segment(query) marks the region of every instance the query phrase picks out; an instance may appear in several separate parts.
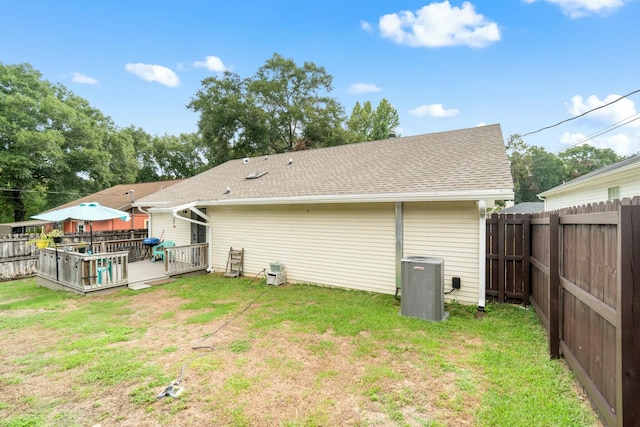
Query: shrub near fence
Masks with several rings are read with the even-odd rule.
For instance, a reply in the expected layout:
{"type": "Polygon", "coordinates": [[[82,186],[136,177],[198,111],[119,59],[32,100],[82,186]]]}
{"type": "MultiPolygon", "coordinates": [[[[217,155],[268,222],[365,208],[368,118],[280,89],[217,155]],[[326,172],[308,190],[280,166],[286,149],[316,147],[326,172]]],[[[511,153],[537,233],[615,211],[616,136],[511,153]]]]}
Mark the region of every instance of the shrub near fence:
{"type": "MultiPolygon", "coordinates": [[[[13,280],[33,276],[37,273],[39,251],[34,243],[29,243],[38,236],[35,234],[25,234],[21,235],[6,235],[0,236],[0,281],[13,280]]],[[[132,231],[115,231],[93,232],[93,242],[117,240],[139,239],[147,237],[147,230],[135,230],[132,235],[132,231]]],[[[67,233],[64,238],[69,239],[70,243],[77,243],[83,240],[89,243],[90,237],[89,233],[67,233]]]]}
{"type": "MultiPolygon", "coordinates": [[[[528,280],[530,288],[529,299],[549,334],[549,349],[551,357],[564,357],[587,392],[594,406],[607,426],[640,426],[640,407],[637,403],[640,388],[640,197],[632,199],[628,199],[531,215],[529,220],[530,246],[528,273],[521,280],[528,280]]],[[[514,296],[516,292],[508,294],[509,284],[506,254],[502,249],[504,260],[493,276],[506,283],[500,288],[487,275],[487,289],[499,295],[502,288],[503,297],[514,296]]],[[[517,233],[508,236],[503,229],[495,246],[510,246],[517,237],[517,233]]],[[[491,256],[495,251],[488,247],[487,264],[493,262],[491,256]]],[[[503,228],[508,224],[505,217],[500,223],[503,228]]]]}

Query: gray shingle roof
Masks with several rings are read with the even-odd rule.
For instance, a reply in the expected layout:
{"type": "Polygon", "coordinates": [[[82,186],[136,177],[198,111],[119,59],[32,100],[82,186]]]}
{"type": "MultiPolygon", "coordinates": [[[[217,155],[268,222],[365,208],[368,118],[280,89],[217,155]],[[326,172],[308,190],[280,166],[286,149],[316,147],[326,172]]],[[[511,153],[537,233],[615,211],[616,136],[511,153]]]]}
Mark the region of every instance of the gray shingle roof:
{"type": "Polygon", "coordinates": [[[490,125],[459,130],[353,144],[251,158],[246,161],[239,159],[227,162],[164,190],[139,200],[137,204],[143,206],[172,207],[199,201],[213,203],[235,203],[268,202],[275,199],[301,200],[317,198],[338,198],[342,200],[424,194],[441,195],[443,200],[455,200],[453,193],[472,195],[479,192],[504,194],[506,199],[512,198],[513,184],[500,125],[490,125]],[[256,179],[246,179],[251,173],[267,173],[256,179]]]}
{"type": "Polygon", "coordinates": [[[518,204],[517,204],[508,208],[503,209],[498,213],[505,214],[521,214],[536,213],[540,212],[544,210],[544,202],[523,202],[518,204]]]}
{"type": "Polygon", "coordinates": [[[160,181],[153,182],[128,184],[121,184],[113,186],[56,207],[53,210],[79,205],[80,203],[97,202],[104,206],[121,210],[127,210],[131,208],[131,202],[132,196],[127,194],[130,190],[134,190],[134,201],[182,182],[184,179],[160,181]]]}

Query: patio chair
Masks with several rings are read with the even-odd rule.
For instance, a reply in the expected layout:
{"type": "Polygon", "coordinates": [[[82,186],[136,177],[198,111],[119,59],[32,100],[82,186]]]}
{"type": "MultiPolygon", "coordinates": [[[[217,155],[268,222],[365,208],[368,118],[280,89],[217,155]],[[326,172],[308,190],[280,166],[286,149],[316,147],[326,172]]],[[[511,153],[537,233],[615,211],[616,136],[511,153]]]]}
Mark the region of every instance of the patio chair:
{"type": "Polygon", "coordinates": [[[168,240],[163,242],[162,242],[157,245],[153,247],[152,255],[152,259],[150,260],[154,261],[158,259],[164,260],[165,248],[168,247],[173,247],[175,246],[175,242],[168,240]]]}
{"type": "Polygon", "coordinates": [[[104,272],[108,272],[109,281],[112,281],[112,260],[100,259],[96,261],[97,265],[96,267],[97,275],[97,283],[100,284],[102,283],[102,277],[104,272]]]}

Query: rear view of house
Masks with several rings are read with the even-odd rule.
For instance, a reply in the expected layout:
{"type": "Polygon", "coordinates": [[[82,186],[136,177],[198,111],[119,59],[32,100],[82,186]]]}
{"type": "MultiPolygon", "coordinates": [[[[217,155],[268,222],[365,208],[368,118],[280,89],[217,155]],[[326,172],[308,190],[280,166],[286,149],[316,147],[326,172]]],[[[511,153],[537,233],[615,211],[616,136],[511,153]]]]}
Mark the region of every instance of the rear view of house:
{"type": "Polygon", "coordinates": [[[497,200],[513,200],[513,185],[500,125],[491,125],[466,129],[250,158],[232,160],[185,181],[137,201],[136,205],[148,209],[151,217],[150,236],[174,241],[178,245],[208,243],[209,268],[216,272],[224,272],[230,248],[244,249],[244,271],[246,276],[257,275],[277,260],[285,267],[288,282],[302,282],[393,294],[401,283],[401,258],[409,256],[441,257],[444,261],[445,290],[452,290],[452,278],[459,278],[460,288],[447,295],[449,299],[484,307],[485,241],[485,212],[497,200]]]}

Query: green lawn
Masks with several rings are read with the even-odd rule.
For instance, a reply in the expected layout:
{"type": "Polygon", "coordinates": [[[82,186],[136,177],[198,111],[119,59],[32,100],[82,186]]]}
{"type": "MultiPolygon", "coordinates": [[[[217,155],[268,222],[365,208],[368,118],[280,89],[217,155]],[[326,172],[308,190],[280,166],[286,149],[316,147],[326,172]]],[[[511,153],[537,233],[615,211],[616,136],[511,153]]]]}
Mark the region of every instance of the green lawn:
{"type": "Polygon", "coordinates": [[[139,292],[123,291],[109,295],[82,297],[35,287],[35,280],[0,282],[0,427],[27,426],[147,425],[318,426],[348,425],[361,426],[445,426],[454,425],[501,426],[596,426],[600,424],[564,362],[548,358],[545,333],[532,310],[506,305],[490,305],[484,317],[477,317],[474,308],[450,303],[448,321],[436,323],[399,316],[399,302],[392,296],[303,285],[267,287],[263,280],[229,279],[211,275],[183,279],[139,292]],[[155,398],[170,382],[181,377],[184,389],[178,398],[155,398]]]}

